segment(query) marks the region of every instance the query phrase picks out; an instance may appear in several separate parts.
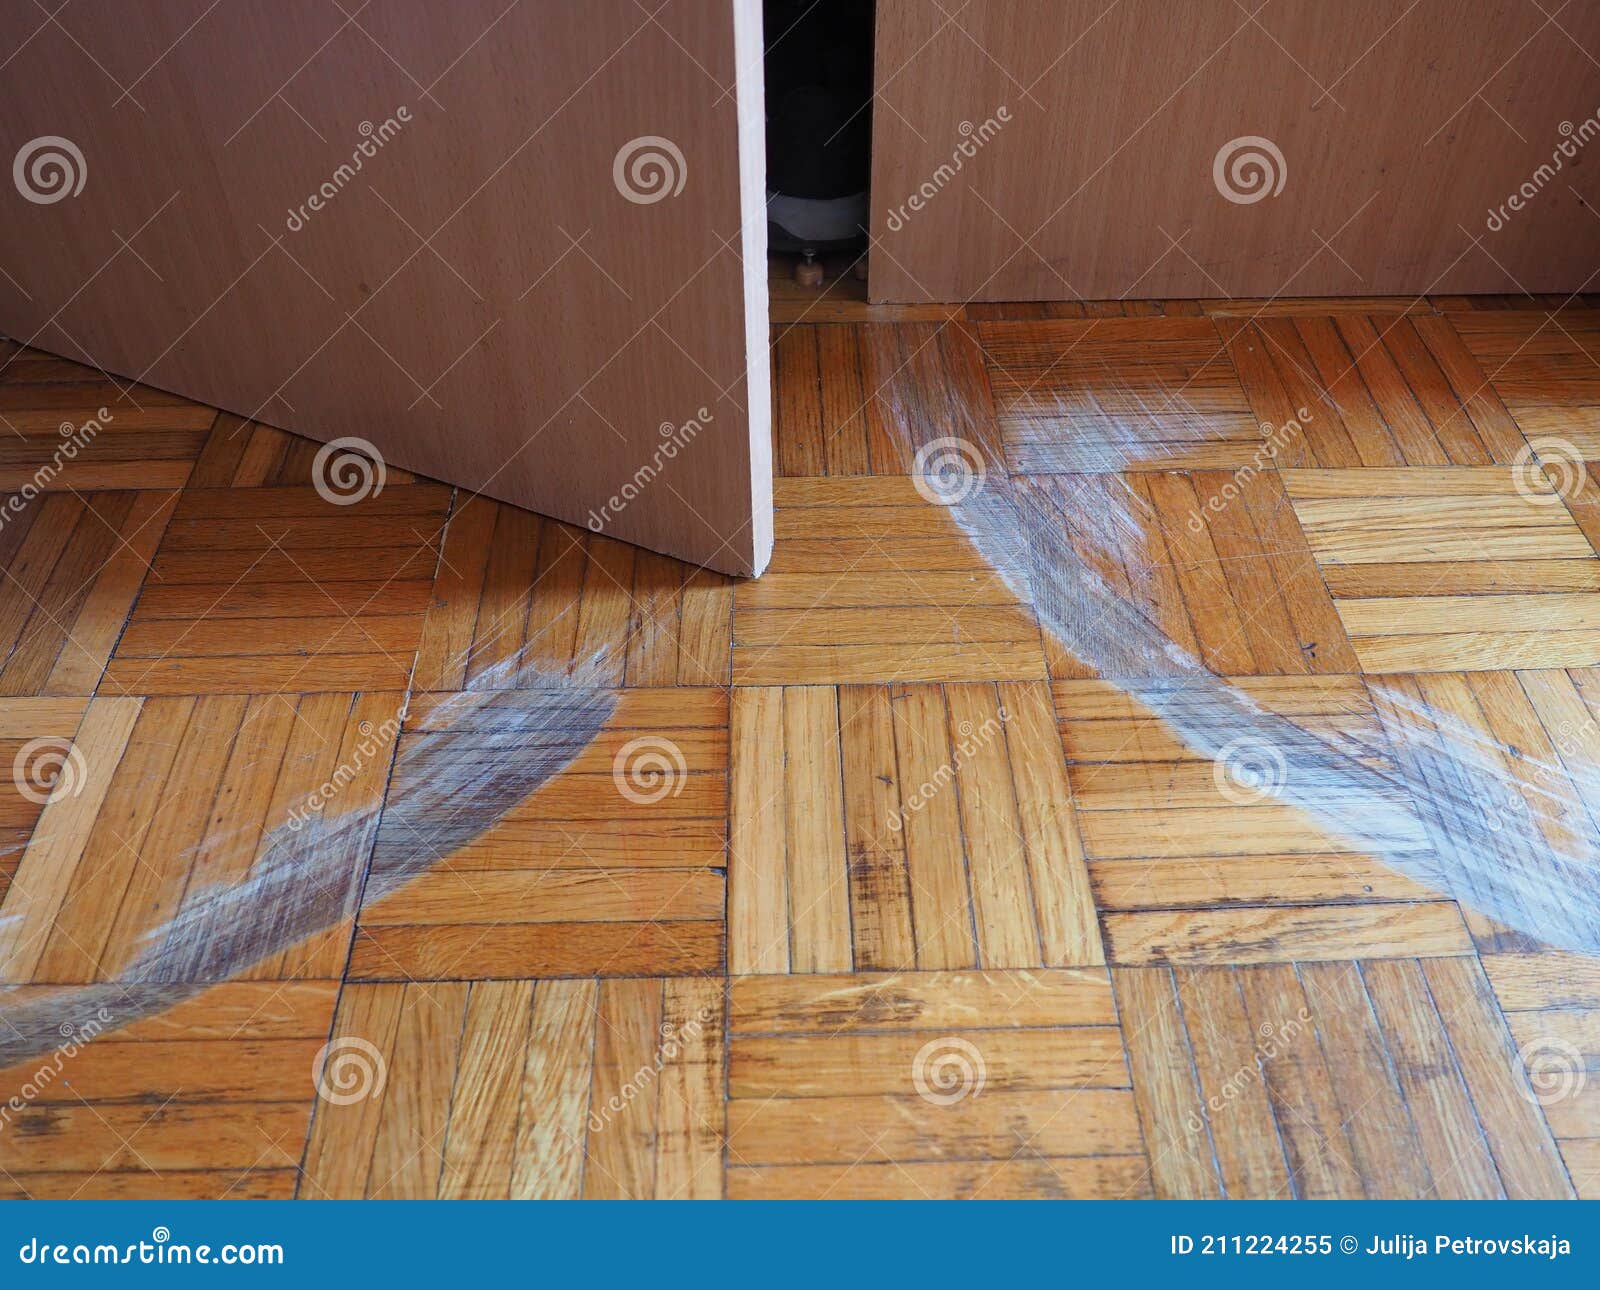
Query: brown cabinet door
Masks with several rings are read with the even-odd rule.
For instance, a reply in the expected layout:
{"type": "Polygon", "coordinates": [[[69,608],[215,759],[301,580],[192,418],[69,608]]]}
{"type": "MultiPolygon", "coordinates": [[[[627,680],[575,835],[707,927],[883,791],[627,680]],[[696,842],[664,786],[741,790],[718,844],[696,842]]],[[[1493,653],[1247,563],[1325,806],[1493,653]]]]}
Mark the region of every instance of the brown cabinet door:
{"type": "Polygon", "coordinates": [[[629,0],[459,0],[329,4],[322,0],[81,0],[56,17],[22,0],[0,2],[0,147],[13,172],[0,189],[0,330],[14,339],[319,440],[359,439],[384,461],[728,572],[759,573],[771,544],[769,397],[766,350],[760,12],[758,0],[635,5],[629,0]]]}

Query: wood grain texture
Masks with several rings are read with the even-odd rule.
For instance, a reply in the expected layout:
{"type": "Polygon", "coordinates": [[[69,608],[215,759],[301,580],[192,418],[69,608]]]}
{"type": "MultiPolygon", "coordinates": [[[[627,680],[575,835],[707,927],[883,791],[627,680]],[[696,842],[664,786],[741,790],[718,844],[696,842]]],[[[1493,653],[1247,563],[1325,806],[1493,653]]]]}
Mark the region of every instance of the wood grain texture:
{"type": "Polygon", "coordinates": [[[1563,497],[1536,465],[1525,463],[1499,468],[1295,469],[1283,471],[1284,485],[1319,566],[1351,575],[1332,581],[1334,604],[1364,672],[1418,672],[1591,666],[1600,661],[1597,609],[1595,550],[1563,497]],[[1484,565],[1474,583],[1468,571],[1484,565]]]}
{"type": "Polygon", "coordinates": [[[1497,1057],[1507,1045],[1504,1021],[1483,1003],[1481,974],[1474,958],[1457,956],[1420,961],[1402,957],[1373,962],[1274,964],[1247,967],[1123,968],[1113,974],[1158,1196],[1498,1198],[1507,1195],[1560,1197],[1572,1194],[1553,1141],[1530,1099],[1513,1109],[1501,1099],[1519,1097],[1513,1065],[1497,1057]]]}
{"type": "Polygon", "coordinates": [[[777,540],[772,568],[762,579],[734,587],[732,676],[735,686],[843,684],[867,681],[970,681],[1043,679],[1046,670],[1039,629],[1032,613],[972,549],[948,509],[928,500],[907,477],[778,480],[777,540]]]}
{"type": "MultiPolygon", "coordinates": [[[[1514,665],[1591,630],[1600,569],[1577,476],[1519,469],[1500,413],[1563,415],[1591,393],[1569,342],[1519,388],[1514,351],[1543,320],[1583,336],[1583,302],[1366,300],[993,307],[950,327],[859,318],[781,331],[778,457],[802,472],[777,479],[780,538],[771,572],[744,584],[398,471],[359,505],[331,507],[314,493],[312,442],[230,416],[183,440],[188,484],[129,438],[106,488],[83,457],[0,530],[28,534],[0,592],[16,694],[0,702],[0,838],[5,1018],[48,1016],[110,989],[112,1028],[61,1059],[60,1078],[0,1136],[5,1196],[979,1197],[1594,1195],[1600,1183],[1594,964],[1539,943],[1533,913],[1505,924],[1408,879],[1461,843],[1429,787],[1446,744],[1488,770],[1472,801],[1587,871],[1600,851],[1592,782],[1600,751],[1600,667],[1514,665]],[[1191,424],[1139,408],[1216,380],[1252,424],[1318,400],[1280,452],[1250,465],[1029,474],[1059,505],[1075,554],[1226,685],[1379,777],[1394,844],[1382,855],[1358,848],[1333,827],[1362,804],[1296,784],[1315,814],[1247,793],[1125,689],[1041,633],[1021,596],[907,476],[918,448],[954,430],[1004,474],[1011,404],[990,395],[1025,366],[1065,409],[1046,430],[1097,450],[1191,424]],[[219,985],[176,952],[173,1006],[152,1012],[125,977],[150,932],[260,874],[280,821],[329,783],[364,826],[326,855],[293,834],[291,859],[328,894],[325,919],[219,985]],[[412,822],[456,815],[429,747],[447,748],[451,773],[495,775],[544,754],[518,717],[576,680],[616,705],[559,772],[483,820],[448,830],[449,852],[425,863],[412,822]],[[54,801],[33,801],[13,764],[36,739],[83,771],[54,801]],[[37,685],[60,633],[16,587],[19,579],[90,648],[72,679],[37,685]],[[665,793],[628,796],[618,764],[641,739],[668,756],[665,793]],[[1335,371],[1329,334],[1378,334],[1386,361],[1335,371]],[[98,523],[148,514],[147,571],[98,523]],[[404,725],[353,778],[338,767],[405,704],[404,725]],[[335,1102],[313,1073],[373,1074],[365,1098],[335,1102]],[[1026,668],[991,675],[981,651],[1026,649],[1026,668]],[[119,683],[163,658],[181,661],[164,686],[119,683]],[[1400,641],[1428,666],[1364,670],[1400,641]],[[1210,326],[1215,369],[1182,333],[1210,326]]],[[[46,433],[52,387],[86,383],[76,365],[0,344],[0,388],[39,386],[11,409],[46,433]]],[[[19,1086],[54,1056],[6,1072],[19,1086]]]]}
{"type": "Polygon", "coordinates": [[[388,488],[343,510],[330,506],[315,488],[185,489],[171,512],[137,604],[117,642],[102,685],[109,694],[286,693],[355,689],[401,691],[407,688],[423,625],[423,603],[415,593],[434,577],[451,499],[449,489],[429,483],[388,488]]]}
{"type": "Polygon", "coordinates": [[[69,209],[18,201],[1,237],[0,327],[31,344],[322,440],[359,436],[397,464],[584,525],[593,510],[614,535],[737,574],[759,572],[770,548],[760,8],[743,0],[643,14],[625,5],[581,15],[562,6],[400,5],[358,22],[316,3],[238,5],[219,18],[198,1],[145,11],[131,24],[115,5],[87,4],[73,23],[5,42],[8,151],[44,134],[70,136],[95,175],[69,209]],[[662,471],[658,426],[698,423],[662,471]],[[672,482],[609,506],[642,467],[672,482]],[[77,76],[87,49],[106,75],[77,76]],[[58,256],[29,253],[46,241],[64,247],[58,256]],[[651,152],[671,173],[648,175],[651,152]]]}
{"type": "Polygon", "coordinates": [[[912,973],[871,977],[764,976],[741,979],[732,993],[728,1119],[729,1193],[735,1196],[868,1196],[888,1193],[922,1197],[1011,1194],[1124,1196],[1145,1194],[1144,1168],[1120,1034],[1101,1022],[1112,1013],[1111,985],[1102,969],[1077,972],[912,973]],[[910,1169],[899,1185],[889,1184],[886,1170],[893,1165],[910,1169]]]}
{"type": "MultiPolygon", "coordinates": [[[[164,980],[190,980],[205,956],[193,937],[216,934],[209,921],[217,896],[212,887],[246,886],[267,853],[291,846],[283,824],[344,766],[351,767],[353,743],[394,717],[400,703],[397,695],[302,695],[292,704],[276,697],[221,696],[95,699],[87,708],[68,763],[79,787],[46,806],[6,897],[5,981],[79,983],[117,980],[133,963],[158,961],[164,980]],[[170,940],[173,925],[188,930],[170,940]]],[[[329,926],[307,925],[303,942],[263,943],[234,966],[252,978],[274,980],[337,976],[343,969],[352,928],[339,911],[352,907],[373,830],[353,828],[343,849],[318,880],[346,898],[329,903],[329,926]]],[[[392,749],[385,744],[382,754],[347,773],[335,808],[374,823],[392,749]]]]}
{"type": "Polygon", "coordinates": [[[318,1102],[300,1195],[321,1197],[692,1198],[721,1195],[723,1001],[721,989],[705,981],[641,980],[521,980],[349,986],[341,999],[332,1044],[362,1054],[369,1077],[364,1097],[324,1097],[318,1102]]]}
{"type": "MultiPolygon", "coordinates": [[[[1052,686],[1087,863],[1112,963],[1230,963],[1359,958],[1390,953],[1463,953],[1471,941],[1458,911],[1302,809],[1272,796],[1230,793],[1227,766],[1196,753],[1139,703],[1107,681],[1058,681],[1052,686]]],[[[1393,776],[1401,764],[1386,743],[1386,727],[1360,677],[1240,678],[1236,683],[1251,700],[1377,771],[1393,776]]],[[[1432,846],[1424,820],[1400,787],[1379,790],[1373,800],[1397,819],[1396,853],[1424,857],[1432,846]],[[1413,829],[1399,827],[1414,814],[1413,829]]],[[[1330,803],[1329,814],[1362,809],[1361,802],[1330,803]]]]}
{"type": "Polygon", "coordinates": [[[1467,14],[1447,0],[1365,0],[1335,8],[1299,0],[1248,18],[1223,0],[1191,5],[1179,23],[1161,5],[1005,0],[953,15],[913,0],[890,0],[877,8],[878,111],[874,113],[871,295],[874,301],[1089,300],[1155,295],[1193,297],[1587,290],[1600,235],[1587,210],[1597,199],[1593,178],[1557,150],[1570,128],[1591,111],[1596,14],[1569,14],[1571,39],[1534,11],[1497,5],[1467,14]],[[1269,138],[1270,172],[1213,182],[1214,163],[1230,140],[1269,138]]]}
{"type": "Polygon", "coordinates": [[[589,680],[618,686],[710,685],[728,682],[732,578],[633,548],[622,542],[483,498],[459,494],[450,516],[418,651],[417,685],[428,690],[511,688],[583,667],[589,680]]]}
{"type": "Polygon", "coordinates": [[[859,970],[1055,967],[1094,965],[1104,961],[1070,792],[1054,733],[1049,697],[1041,684],[790,687],[735,690],[730,921],[731,971],[736,974],[859,970]]]}
{"type": "Polygon", "coordinates": [[[0,1160],[7,1195],[62,1198],[163,1196],[176,1198],[291,1197],[311,1118],[313,1091],[306,1076],[327,1035],[339,987],[336,979],[293,983],[239,982],[211,987],[157,1019],[125,1025],[114,996],[101,1008],[76,1008],[51,987],[25,987],[0,994],[0,1007],[51,996],[62,1002],[62,1045],[54,1055],[0,1071],[0,1089],[8,1103],[6,1132],[0,1135],[0,1160]]]}

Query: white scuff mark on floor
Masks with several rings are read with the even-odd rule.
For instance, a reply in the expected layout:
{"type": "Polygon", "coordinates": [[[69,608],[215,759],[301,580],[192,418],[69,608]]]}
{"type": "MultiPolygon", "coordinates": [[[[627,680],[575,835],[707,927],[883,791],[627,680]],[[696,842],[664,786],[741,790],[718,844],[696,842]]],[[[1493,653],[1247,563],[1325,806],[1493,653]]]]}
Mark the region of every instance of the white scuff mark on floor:
{"type": "MultiPolygon", "coordinates": [[[[870,356],[884,422],[908,452],[952,434],[979,449],[979,477],[958,488],[928,476],[921,490],[942,500],[965,535],[1060,644],[1157,715],[1194,751],[1213,761],[1238,760],[1241,746],[1272,763],[1274,773],[1259,778],[1262,790],[1303,811],[1331,834],[1354,843],[1413,880],[1551,945],[1600,957],[1600,859],[1578,833],[1540,827],[1552,818],[1584,809],[1597,776],[1591,766],[1581,766],[1575,779],[1561,764],[1532,766],[1546,796],[1542,810],[1509,784],[1502,756],[1513,751],[1424,704],[1391,702],[1389,715],[1405,728],[1392,770],[1363,760],[1266,709],[1173,641],[1139,606],[1117,593],[1096,567],[1146,547],[1144,504],[1124,488],[1125,505],[1104,485],[1094,490],[1105,502],[1099,515],[1065,511],[1054,478],[1010,478],[993,421],[954,398],[931,400],[930,390],[949,385],[926,344],[909,355],[877,331],[870,356]]],[[[1141,444],[1130,443],[1118,459],[1150,466],[1141,444]]],[[[1186,409],[1169,405],[1144,412],[1182,420],[1186,409]]],[[[1380,705],[1388,692],[1381,683],[1368,682],[1380,705]]],[[[1050,415],[1031,400],[1029,415],[1050,415]]]]}
{"type": "MultiPolygon", "coordinates": [[[[0,993],[0,1067],[40,1056],[62,1044],[62,1024],[105,1012],[115,1029],[160,1012],[313,936],[354,919],[362,905],[389,895],[485,831],[562,770],[591,743],[615,709],[616,693],[598,682],[607,660],[603,650],[567,669],[506,660],[474,678],[473,689],[444,695],[432,707],[423,730],[402,729],[392,757],[364,768],[379,781],[363,792],[347,791],[319,809],[279,821],[261,837],[248,877],[188,894],[175,917],[143,934],[143,949],[113,982],[64,987],[8,1004],[0,993]]],[[[185,859],[193,865],[203,848],[255,839],[206,837],[185,859]]]]}

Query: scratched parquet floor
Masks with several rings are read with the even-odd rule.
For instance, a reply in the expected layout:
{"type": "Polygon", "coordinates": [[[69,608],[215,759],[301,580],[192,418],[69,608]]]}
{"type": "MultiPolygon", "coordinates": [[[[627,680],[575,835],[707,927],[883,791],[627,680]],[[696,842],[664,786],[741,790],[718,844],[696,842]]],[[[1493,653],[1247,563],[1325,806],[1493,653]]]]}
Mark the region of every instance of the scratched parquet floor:
{"type": "Polygon", "coordinates": [[[0,1044],[26,1012],[52,1023],[44,1049],[0,1073],[0,1194],[17,1196],[730,1197],[1600,1196],[1600,964],[1419,882],[1451,826],[1427,798],[1433,740],[1469,745],[1505,792],[1485,838],[1516,825],[1600,869],[1600,319],[1591,302],[1525,298],[871,307],[847,276],[819,296],[774,277],[776,549],[769,573],[744,584],[390,469],[381,492],[338,506],[319,495],[307,441],[0,340],[0,582],[0,915],[0,1044]],[[1339,835],[1329,818],[1192,749],[1117,676],[1069,650],[913,473],[945,435],[991,469],[1054,497],[1076,556],[1216,678],[1376,776],[1397,826],[1383,855],[1339,835]],[[517,704],[578,680],[607,694],[607,710],[557,774],[489,814],[423,833],[402,803],[531,755],[517,704]],[[270,909],[285,864],[321,893],[291,920],[270,909]],[[94,419],[94,440],[33,492],[65,429],[94,419]]]}

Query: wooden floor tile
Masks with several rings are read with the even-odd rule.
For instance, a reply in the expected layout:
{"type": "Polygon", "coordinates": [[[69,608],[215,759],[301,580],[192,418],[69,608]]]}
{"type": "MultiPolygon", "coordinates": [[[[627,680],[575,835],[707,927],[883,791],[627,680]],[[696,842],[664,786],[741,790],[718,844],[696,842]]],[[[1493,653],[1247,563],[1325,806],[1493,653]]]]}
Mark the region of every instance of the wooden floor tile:
{"type": "Polygon", "coordinates": [[[72,758],[73,741],[89,700],[81,698],[32,698],[0,700],[0,767],[10,769],[10,776],[0,779],[0,903],[40,817],[52,796],[75,796],[87,779],[87,764],[72,758]]]}
{"type": "MultiPolygon", "coordinates": [[[[429,841],[388,813],[379,828],[367,904],[363,906],[349,972],[359,980],[593,976],[636,976],[647,969],[685,974],[718,972],[723,964],[724,860],[727,819],[727,692],[683,687],[624,691],[599,735],[566,769],[496,819],[459,821],[466,844],[442,855],[429,854],[429,841]]],[[[391,803],[414,789],[408,766],[418,745],[447,744],[448,757],[419,764],[418,776],[489,774],[500,760],[528,757],[535,734],[521,721],[488,719],[467,729],[439,729],[455,710],[447,694],[414,697],[399,749],[391,803]]],[[[454,794],[440,793],[439,810],[460,810],[454,794]]]]}
{"type": "Polygon", "coordinates": [[[94,699],[85,710],[63,773],[74,776],[72,787],[44,806],[0,908],[0,981],[82,983],[134,977],[162,981],[215,980],[219,971],[262,979],[336,976],[343,968],[350,938],[350,913],[372,836],[392,745],[374,737],[399,711],[399,695],[322,694],[303,696],[225,696],[94,699]],[[235,900],[266,872],[265,897],[279,904],[258,938],[240,933],[235,900]],[[344,822],[327,841],[320,829],[294,830],[290,815],[316,813],[344,822]],[[300,902],[275,874],[299,872],[300,902]],[[367,759],[357,750],[370,742],[374,754],[367,759]]]}
{"type": "Polygon", "coordinates": [[[1543,935],[1570,945],[1586,932],[1587,913],[1600,899],[1600,821],[1595,814],[1595,767],[1600,756],[1600,672],[1587,670],[1445,673],[1372,677],[1368,684],[1394,753],[1412,784],[1434,786],[1434,791],[1418,795],[1422,818],[1437,854],[1462,871],[1457,884],[1470,894],[1477,885],[1477,867],[1496,866],[1518,880],[1485,888],[1486,913],[1467,907],[1464,911],[1481,949],[1537,947],[1543,935]]]}
{"type": "Polygon", "coordinates": [[[865,327],[861,331],[863,378],[873,401],[868,410],[869,454],[874,475],[922,473],[931,452],[955,439],[990,469],[1004,469],[1005,455],[978,329],[962,321],[865,327]]]}
{"type": "Polygon", "coordinates": [[[189,489],[182,494],[102,684],[102,692],[122,694],[274,693],[407,688],[422,627],[427,588],[434,575],[450,497],[449,489],[433,484],[386,487],[348,505],[332,505],[313,488],[189,489]]]}
{"type": "Polygon", "coordinates": [[[777,480],[776,546],[772,565],[760,580],[738,584],[733,593],[733,683],[738,686],[845,683],[873,680],[940,681],[1041,679],[1046,671],[1040,634],[1032,613],[974,551],[947,508],[922,495],[908,478],[777,480]]]}
{"type": "Polygon", "coordinates": [[[730,969],[733,973],[806,973],[874,969],[1069,966],[1103,961],[1060,746],[1053,741],[1048,693],[1040,683],[992,684],[750,688],[734,690],[731,728],[730,969]]]}
{"type": "Polygon", "coordinates": [[[44,492],[182,488],[218,411],[173,394],[109,376],[93,368],[35,350],[25,349],[0,358],[0,494],[30,487],[44,492]]]}
{"type": "Polygon", "coordinates": [[[1600,961],[1581,955],[1543,950],[1518,952],[1485,954],[1482,961],[1495,997],[1504,1014],[1517,1050],[1514,1068],[1520,1092],[1537,1105],[1556,1140],[1578,1196],[1591,1199],[1600,1193],[1600,961]]]}
{"type": "Polygon", "coordinates": [[[1447,318],[1429,314],[1363,316],[1343,313],[1336,315],[1223,320],[1219,325],[1255,413],[1265,425],[1282,426],[1294,420],[1300,431],[1284,438],[1279,459],[1282,466],[1335,468],[1511,464],[1526,445],[1522,435],[1478,363],[1447,318]]]}
{"type": "Polygon", "coordinates": [[[951,435],[970,440],[987,459],[1002,461],[983,362],[971,327],[945,320],[939,324],[790,326],[776,330],[773,348],[774,461],[779,478],[911,474],[918,451],[935,438],[951,435]]]}
{"type": "MultiPolygon", "coordinates": [[[[1035,493],[1048,494],[1088,572],[1141,612],[1181,649],[1218,676],[1352,673],[1359,668],[1304,534],[1276,472],[1263,470],[1063,475],[1030,480],[1035,493]]],[[[1046,633],[1045,645],[1052,678],[1094,677],[1096,670],[1046,633]]]]}
{"type": "Polygon", "coordinates": [[[1527,438],[1555,437],[1575,446],[1585,459],[1600,459],[1600,322],[1593,310],[1540,310],[1522,309],[1449,314],[1450,321],[1481,366],[1493,391],[1503,400],[1527,438]]]}
{"type": "Polygon", "coordinates": [[[29,501],[19,495],[0,499],[0,677],[0,694],[11,696],[89,694],[98,685],[172,513],[175,495],[169,492],[46,492],[29,501]]]}
{"type": "Polygon", "coordinates": [[[1588,666],[1600,662],[1600,592],[1595,552],[1549,481],[1536,472],[1493,467],[1462,469],[1349,469],[1284,471],[1284,482],[1363,670],[1371,672],[1588,666]]]}
{"type": "Polygon", "coordinates": [[[727,683],[732,579],[501,503],[463,495],[452,518],[422,638],[416,681],[418,689],[517,688],[580,671],[586,684],[614,686],[703,686],[727,683]]]}
{"type": "MultiPolygon", "coordinates": [[[[1313,813],[1333,787],[1288,783],[1300,770],[1244,738],[1230,745],[1230,756],[1214,761],[1187,748],[1150,710],[1105,681],[1061,681],[1052,685],[1088,867],[1113,963],[1237,963],[1394,954],[1469,953],[1471,943],[1456,907],[1338,834],[1329,821],[1362,810],[1361,802],[1326,800],[1327,819],[1313,813]],[[1258,786],[1235,779],[1235,758],[1264,777],[1258,786]]],[[[1401,825],[1415,814],[1366,689],[1358,677],[1242,678],[1234,683],[1261,708],[1293,723],[1353,760],[1387,776],[1368,803],[1401,825]]],[[[1430,854],[1430,837],[1419,814],[1412,832],[1392,839],[1397,853],[1419,863],[1430,854]]]]}
{"type": "Polygon", "coordinates": [[[332,1021],[338,982],[327,980],[298,982],[236,982],[213,986],[156,1018],[125,1024],[114,996],[103,1008],[82,1003],[70,988],[22,987],[0,992],[0,1008],[35,1000],[59,1001],[62,1039],[55,1052],[0,1072],[0,1096],[7,1101],[5,1132],[0,1132],[0,1195],[41,1197],[198,1198],[291,1196],[309,1125],[314,1092],[310,1071],[332,1021]]]}
{"type": "Polygon", "coordinates": [[[352,1084],[342,1089],[326,1077],[319,1096],[300,1194],[304,1197],[438,1198],[707,1198],[722,1194],[723,1078],[723,989],[711,979],[615,980],[525,980],[359,985],[345,987],[329,1049],[350,1059],[352,1084]]]}
{"type": "Polygon", "coordinates": [[[1512,1044],[1474,957],[1242,966],[1118,968],[1114,972],[1120,1016],[1156,1194],[1165,1197],[1438,1198],[1561,1197],[1573,1194],[1560,1155],[1536,1105],[1518,1093],[1512,1044]]]}
{"type": "Polygon", "coordinates": [[[1010,469],[1032,474],[1188,469],[1231,470],[1259,463],[1265,436],[1247,400],[1216,324],[1207,318],[1174,317],[979,324],[976,330],[987,364],[1010,469]]]}
{"type": "Polygon", "coordinates": [[[729,1023],[728,1192],[735,1197],[1139,1196],[1147,1192],[1141,1146],[1109,981],[1103,969],[951,972],[744,978],[733,982],[729,1023]]]}
{"type": "Polygon", "coordinates": [[[1439,312],[1431,299],[1411,296],[1383,296],[1301,297],[1281,295],[1272,297],[1205,298],[1196,302],[1205,315],[1216,318],[1269,318],[1353,314],[1392,315],[1428,314],[1439,312]]]}

